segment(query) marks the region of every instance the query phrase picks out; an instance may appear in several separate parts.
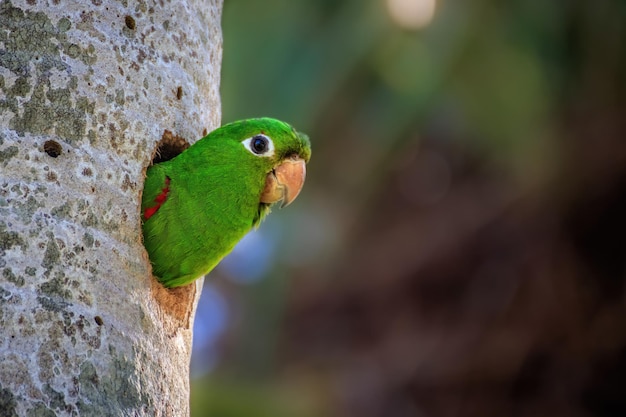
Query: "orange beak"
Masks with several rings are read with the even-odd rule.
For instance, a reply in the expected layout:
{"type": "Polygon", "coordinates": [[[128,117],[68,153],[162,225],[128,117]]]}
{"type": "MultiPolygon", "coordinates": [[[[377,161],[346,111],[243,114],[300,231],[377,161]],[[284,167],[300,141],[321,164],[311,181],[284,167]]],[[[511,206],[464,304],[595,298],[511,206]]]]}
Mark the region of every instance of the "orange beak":
{"type": "Polygon", "coordinates": [[[282,200],[281,208],[290,204],[299,194],[303,186],[306,175],[305,161],[296,154],[284,161],[267,174],[265,186],[260,199],[261,202],[271,204],[282,200]]]}

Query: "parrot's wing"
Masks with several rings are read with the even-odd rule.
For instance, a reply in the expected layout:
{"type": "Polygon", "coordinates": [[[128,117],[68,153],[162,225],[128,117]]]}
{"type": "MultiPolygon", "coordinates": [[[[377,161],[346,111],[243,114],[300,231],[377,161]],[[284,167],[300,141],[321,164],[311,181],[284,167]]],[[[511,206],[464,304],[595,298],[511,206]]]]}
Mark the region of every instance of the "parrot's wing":
{"type": "Polygon", "coordinates": [[[155,165],[148,168],[148,172],[142,198],[142,220],[147,220],[154,215],[165,202],[169,192],[169,185],[170,181],[165,170],[161,165],[155,165]]]}

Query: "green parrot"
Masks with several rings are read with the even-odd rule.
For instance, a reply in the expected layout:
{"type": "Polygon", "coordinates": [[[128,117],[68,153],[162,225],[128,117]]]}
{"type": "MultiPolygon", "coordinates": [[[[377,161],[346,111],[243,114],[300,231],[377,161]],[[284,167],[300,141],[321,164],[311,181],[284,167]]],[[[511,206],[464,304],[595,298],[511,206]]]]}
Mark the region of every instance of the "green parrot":
{"type": "Polygon", "coordinates": [[[259,224],[274,203],[281,202],[283,207],[289,204],[297,197],[304,183],[306,171],[305,166],[312,154],[309,138],[282,121],[269,118],[258,118],[234,122],[216,129],[173,159],[150,166],[147,171],[142,200],[143,238],[155,275],[165,287],[183,286],[210,272],[247,232],[259,224]]]}

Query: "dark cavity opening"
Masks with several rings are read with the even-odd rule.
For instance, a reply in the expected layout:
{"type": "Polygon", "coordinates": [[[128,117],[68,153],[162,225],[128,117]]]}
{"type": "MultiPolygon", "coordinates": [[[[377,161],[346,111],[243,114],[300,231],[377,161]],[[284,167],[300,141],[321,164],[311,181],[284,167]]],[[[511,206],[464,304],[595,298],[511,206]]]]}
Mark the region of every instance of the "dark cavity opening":
{"type": "Polygon", "coordinates": [[[172,134],[170,130],[165,130],[161,140],[157,143],[157,147],[152,162],[154,164],[161,163],[172,159],[177,156],[189,147],[190,145],[185,139],[177,135],[172,134]]]}

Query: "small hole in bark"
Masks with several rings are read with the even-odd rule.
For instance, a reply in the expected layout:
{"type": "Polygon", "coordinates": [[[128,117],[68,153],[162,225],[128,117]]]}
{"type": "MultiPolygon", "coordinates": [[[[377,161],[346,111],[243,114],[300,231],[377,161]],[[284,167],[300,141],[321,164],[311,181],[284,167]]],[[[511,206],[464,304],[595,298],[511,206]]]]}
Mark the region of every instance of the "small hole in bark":
{"type": "Polygon", "coordinates": [[[103,321],[101,317],[99,316],[95,316],[94,319],[95,321],[98,326],[102,326],[103,325],[103,321]]]}
{"type": "Polygon", "coordinates": [[[178,100],[181,100],[183,96],[183,91],[182,86],[178,86],[177,89],[176,95],[178,100]]]}
{"type": "Polygon", "coordinates": [[[126,17],[125,15],[125,23],[128,29],[134,30],[136,28],[136,24],[135,19],[131,16],[127,15],[126,17]]]}
{"type": "Polygon", "coordinates": [[[58,157],[62,152],[62,146],[57,142],[53,140],[49,140],[45,142],[43,146],[43,150],[50,156],[54,158],[58,157]]]}
{"type": "Polygon", "coordinates": [[[154,164],[164,162],[172,159],[187,149],[190,145],[185,139],[177,135],[172,134],[169,130],[165,130],[161,140],[157,143],[157,147],[152,162],[154,164]]]}

